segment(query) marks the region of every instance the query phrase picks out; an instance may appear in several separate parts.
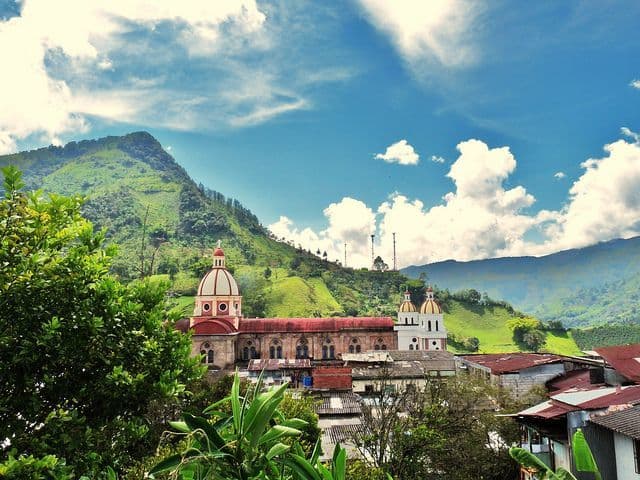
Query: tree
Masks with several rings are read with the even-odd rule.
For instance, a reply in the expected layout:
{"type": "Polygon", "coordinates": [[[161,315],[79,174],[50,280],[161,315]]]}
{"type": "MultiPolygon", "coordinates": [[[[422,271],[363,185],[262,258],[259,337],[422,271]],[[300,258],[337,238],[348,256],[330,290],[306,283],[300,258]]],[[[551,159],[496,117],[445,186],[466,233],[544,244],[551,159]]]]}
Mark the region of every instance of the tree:
{"type": "Polygon", "coordinates": [[[545,333],[539,330],[530,330],[523,335],[523,341],[524,345],[534,352],[538,352],[546,342],[546,338],[545,333]]]}
{"type": "Polygon", "coordinates": [[[381,257],[382,256],[377,256],[374,260],[373,265],[373,269],[377,271],[387,271],[389,267],[388,266],[381,257]]]}
{"type": "Polygon", "coordinates": [[[182,422],[170,422],[183,438],[184,448],[182,452],[168,456],[148,472],[152,475],[169,471],[173,477],[184,478],[242,480],[279,480],[285,478],[295,480],[345,480],[346,466],[346,451],[337,444],[330,468],[319,462],[319,441],[315,445],[313,453],[307,457],[297,441],[290,445],[282,443],[288,439],[298,439],[303,432],[299,429],[306,425],[306,421],[296,418],[287,418],[279,408],[285,397],[286,384],[262,392],[261,376],[256,386],[248,391],[245,395],[241,395],[239,377],[236,373],[229,397],[207,408],[204,413],[212,419],[185,414],[182,422]],[[226,402],[232,406],[230,412],[219,407],[226,402]]]}
{"type": "Polygon", "coordinates": [[[175,330],[166,310],[165,285],[145,280],[125,287],[107,274],[114,249],[103,249],[104,234],[93,232],[92,224],[80,215],[81,198],[51,195],[47,200],[38,192],[27,195],[19,191],[23,186],[20,172],[12,167],[3,168],[5,197],[0,203],[0,389],[0,438],[9,439],[2,456],[6,457],[8,448],[23,454],[38,456],[56,455],[81,474],[93,476],[109,463],[121,471],[130,462],[151,452],[158,441],[151,435],[154,425],[150,410],[152,401],[174,402],[184,394],[184,385],[202,374],[196,359],[190,359],[191,342],[188,337],[175,330]]]}
{"type": "Polygon", "coordinates": [[[272,271],[269,266],[267,266],[264,271],[264,278],[268,280],[271,276],[272,275],[272,271]]]}
{"type": "Polygon", "coordinates": [[[515,478],[515,465],[508,456],[508,446],[518,438],[518,432],[510,419],[495,417],[496,409],[503,401],[500,392],[488,385],[466,377],[459,377],[442,380],[426,376],[423,384],[396,389],[383,369],[376,384],[375,395],[362,405],[363,417],[361,430],[352,436],[352,440],[369,466],[389,473],[397,480],[406,480],[418,478],[464,480],[471,478],[496,479],[515,478]]]}

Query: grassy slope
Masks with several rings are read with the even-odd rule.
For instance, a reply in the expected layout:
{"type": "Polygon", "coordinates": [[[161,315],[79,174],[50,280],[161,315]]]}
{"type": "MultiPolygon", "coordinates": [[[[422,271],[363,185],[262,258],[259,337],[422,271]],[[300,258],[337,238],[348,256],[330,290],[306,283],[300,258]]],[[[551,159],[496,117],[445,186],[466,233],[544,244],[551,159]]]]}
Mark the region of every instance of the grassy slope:
{"type": "MultiPolygon", "coordinates": [[[[505,324],[514,317],[502,307],[483,307],[475,306],[470,308],[457,301],[452,301],[448,312],[445,313],[445,324],[449,332],[461,337],[477,337],[480,341],[480,353],[493,353],[518,351],[519,347],[512,341],[512,333],[505,324]]],[[[543,350],[555,353],[574,355],[581,353],[569,333],[564,338],[552,332],[547,332],[547,342],[543,350]]]]}

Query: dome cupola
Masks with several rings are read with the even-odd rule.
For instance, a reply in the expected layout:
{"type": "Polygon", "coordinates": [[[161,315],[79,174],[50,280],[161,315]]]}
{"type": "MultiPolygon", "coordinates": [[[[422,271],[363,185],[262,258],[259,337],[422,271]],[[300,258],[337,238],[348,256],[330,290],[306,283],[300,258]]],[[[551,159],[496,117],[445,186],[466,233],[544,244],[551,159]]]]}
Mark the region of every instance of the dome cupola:
{"type": "Polygon", "coordinates": [[[404,299],[399,308],[399,312],[417,312],[417,308],[416,307],[411,301],[410,293],[407,289],[404,294],[404,299]]]}
{"type": "Polygon", "coordinates": [[[236,281],[233,276],[226,268],[226,261],[224,252],[219,242],[213,253],[212,268],[204,276],[201,280],[198,287],[196,297],[194,316],[235,317],[241,317],[241,302],[242,298],[236,281]]]}
{"type": "Polygon", "coordinates": [[[420,314],[442,314],[442,309],[439,304],[435,301],[434,296],[433,289],[429,286],[426,291],[426,297],[420,308],[420,314]]]}

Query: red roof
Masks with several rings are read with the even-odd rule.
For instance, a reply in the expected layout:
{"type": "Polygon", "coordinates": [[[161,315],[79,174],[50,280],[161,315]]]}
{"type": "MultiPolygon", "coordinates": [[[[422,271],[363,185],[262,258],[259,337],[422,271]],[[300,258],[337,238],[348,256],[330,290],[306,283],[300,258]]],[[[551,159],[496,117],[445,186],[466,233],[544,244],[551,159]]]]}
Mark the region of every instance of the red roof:
{"type": "Polygon", "coordinates": [[[191,328],[195,335],[229,334],[237,332],[235,328],[229,321],[219,318],[214,319],[200,321],[194,324],[191,328]]]}
{"type": "Polygon", "coordinates": [[[561,356],[549,354],[527,353],[503,353],[501,354],[490,354],[460,355],[464,360],[481,365],[490,369],[492,374],[498,375],[505,373],[516,372],[528,368],[540,365],[560,362],[565,359],[561,356]]]}
{"type": "Polygon", "coordinates": [[[325,332],[334,332],[348,330],[369,330],[373,329],[393,331],[394,322],[391,317],[330,317],[326,318],[263,318],[241,319],[240,324],[240,333],[281,333],[298,332],[302,333],[325,332]]]}
{"type": "Polygon", "coordinates": [[[612,405],[635,404],[640,403],[640,385],[634,385],[621,388],[620,391],[617,391],[604,396],[599,397],[589,401],[584,402],[579,405],[581,409],[592,409],[607,408],[612,405]]]}
{"type": "Polygon", "coordinates": [[[629,380],[637,383],[640,382],[640,344],[606,347],[596,348],[595,351],[604,358],[606,362],[610,365],[619,373],[629,380]]]}
{"type": "Polygon", "coordinates": [[[214,251],[213,256],[224,256],[224,254],[223,250],[219,247],[217,247],[214,251]]]}
{"type": "Polygon", "coordinates": [[[587,388],[593,384],[591,384],[590,371],[587,369],[582,369],[578,370],[574,370],[566,373],[547,382],[547,385],[554,394],[573,388],[587,388]]]}

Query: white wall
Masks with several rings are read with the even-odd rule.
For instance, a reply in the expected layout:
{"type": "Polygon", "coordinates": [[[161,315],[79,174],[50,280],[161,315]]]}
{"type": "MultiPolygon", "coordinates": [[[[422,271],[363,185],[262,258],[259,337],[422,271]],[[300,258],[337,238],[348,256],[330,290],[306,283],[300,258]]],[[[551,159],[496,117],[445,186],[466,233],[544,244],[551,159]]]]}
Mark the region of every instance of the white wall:
{"type": "Polygon", "coordinates": [[[633,442],[630,438],[614,432],[614,438],[616,457],[616,462],[617,476],[618,480],[640,480],[640,474],[636,473],[634,457],[633,442]]]}

